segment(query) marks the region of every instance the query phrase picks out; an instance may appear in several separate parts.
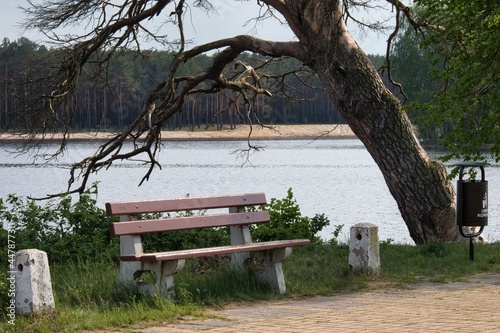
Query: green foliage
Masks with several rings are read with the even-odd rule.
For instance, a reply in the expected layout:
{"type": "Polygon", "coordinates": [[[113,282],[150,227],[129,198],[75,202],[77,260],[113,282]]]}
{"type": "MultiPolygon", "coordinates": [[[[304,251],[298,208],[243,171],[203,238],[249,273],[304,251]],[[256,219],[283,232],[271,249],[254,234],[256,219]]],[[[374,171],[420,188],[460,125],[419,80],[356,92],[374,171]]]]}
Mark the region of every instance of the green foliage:
{"type": "Polygon", "coordinates": [[[6,319],[6,310],[7,308],[10,304],[11,297],[9,295],[9,285],[10,283],[8,279],[7,281],[7,275],[5,271],[4,271],[2,266],[2,270],[0,270],[0,310],[1,308],[0,315],[0,320],[2,320],[6,319]]]}
{"type": "Polygon", "coordinates": [[[446,244],[442,242],[436,241],[432,241],[420,247],[421,251],[421,254],[428,257],[432,256],[438,258],[442,258],[449,254],[449,247],[446,247],[446,244]]]}
{"type": "Polygon", "coordinates": [[[339,237],[341,233],[344,226],[343,224],[339,225],[336,225],[334,230],[331,235],[332,237],[329,241],[330,244],[333,245],[338,245],[340,244],[339,237]]]}
{"type": "MultiPolygon", "coordinates": [[[[145,252],[173,251],[177,250],[220,246],[229,244],[229,234],[227,228],[204,228],[206,229],[182,230],[167,232],[161,232],[142,235],[142,239],[143,247],[145,252]]],[[[140,219],[170,218],[171,214],[154,213],[156,214],[144,214],[138,217],[140,219]]],[[[181,212],[177,212],[177,216],[192,216],[196,213],[192,211],[185,211],[181,212]]],[[[200,211],[196,214],[201,215],[205,214],[205,211],[200,211]]]]}
{"type": "MultiPolygon", "coordinates": [[[[113,329],[121,331],[123,327],[146,321],[159,323],[172,320],[181,315],[195,316],[200,315],[198,307],[192,304],[176,304],[174,301],[157,296],[141,295],[133,288],[124,288],[117,280],[119,272],[117,265],[107,259],[84,262],[76,261],[51,265],[51,277],[56,306],[56,314],[32,317],[16,316],[14,325],[9,324],[5,321],[0,319],[0,332],[25,333],[63,333],[113,329]]],[[[6,313],[2,310],[0,313],[0,317],[6,313]]]]}
{"type": "Polygon", "coordinates": [[[441,82],[443,88],[436,92],[430,102],[420,105],[426,112],[425,124],[436,126],[441,130],[441,138],[450,152],[444,159],[458,158],[468,161],[483,161],[487,159],[484,148],[488,148],[492,158],[500,161],[500,102],[500,84],[500,52],[498,52],[498,40],[500,40],[500,8],[496,0],[448,0],[442,1],[420,0],[415,3],[425,9],[421,18],[440,27],[428,35],[422,45],[432,48],[433,62],[432,78],[441,82]]]}
{"type": "MultiPolygon", "coordinates": [[[[115,237],[111,238],[108,232],[108,224],[113,220],[96,204],[97,190],[97,184],[80,196],[75,203],[70,195],[57,200],[51,200],[42,205],[33,200],[24,200],[14,195],[8,195],[5,205],[0,199],[0,219],[11,229],[16,240],[16,250],[34,248],[47,252],[50,262],[67,262],[75,260],[87,261],[103,258],[115,258],[118,254],[119,239],[115,237]]],[[[290,188],[287,197],[281,200],[272,198],[270,204],[260,207],[270,211],[271,222],[254,228],[254,241],[307,238],[318,242],[316,234],[329,224],[328,218],[323,214],[317,214],[311,218],[303,216],[290,188]]],[[[227,228],[208,228],[199,230],[186,230],[164,233],[151,233],[143,236],[143,244],[145,251],[150,252],[220,246],[229,244],[229,233],[227,228]]],[[[5,246],[0,247],[2,258],[7,258],[7,230],[1,229],[0,238],[5,246]]],[[[160,214],[146,215],[139,218],[159,218],[160,214]]],[[[186,216],[194,213],[185,211],[186,216]]]]}
{"type": "Polygon", "coordinates": [[[175,287],[175,297],[177,301],[181,304],[189,304],[193,303],[194,297],[193,299],[193,294],[186,288],[186,284],[184,283],[180,283],[182,284],[176,284],[175,287]]]}
{"type": "MultiPolygon", "coordinates": [[[[39,205],[36,201],[27,199],[26,201],[14,195],[8,195],[6,203],[0,202],[0,218],[13,232],[16,242],[16,250],[35,248],[46,252],[51,262],[64,262],[78,258],[82,260],[93,260],[109,256],[113,253],[117,253],[118,239],[111,239],[108,234],[108,225],[111,220],[102,209],[96,205],[97,187],[95,183],[91,188],[79,197],[74,204],[71,196],[65,196],[58,201],[50,200],[44,205],[39,205]]],[[[6,251],[6,246],[2,247],[0,252],[6,251]]]]}
{"type": "Polygon", "coordinates": [[[377,55],[369,54],[367,55],[371,62],[374,68],[378,69],[383,67],[386,66],[386,59],[385,55],[377,55]]]}
{"type": "MultiPolygon", "coordinates": [[[[402,85],[404,94],[410,103],[405,103],[405,109],[412,121],[418,128],[418,138],[427,144],[435,144],[439,143],[439,136],[440,128],[435,126],[428,121],[427,111],[420,105],[432,100],[433,94],[440,89],[441,85],[438,81],[430,76],[432,65],[430,55],[435,53],[434,48],[429,45],[425,46],[421,43],[425,37],[421,34],[417,34],[406,18],[401,19],[401,29],[392,45],[391,52],[391,74],[393,79],[402,85]]],[[[418,16],[422,12],[422,8],[414,7],[413,10],[418,16]]],[[[400,93],[397,89],[395,93],[400,93]]]]}
{"type": "Polygon", "coordinates": [[[500,157],[500,131],[498,125],[500,118],[500,105],[498,84],[500,68],[500,57],[497,46],[500,35],[500,10],[494,0],[482,1],[449,0],[443,1],[419,0],[413,10],[419,18],[440,27],[434,30],[416,34],[414,29],[406,20],[402,20],[402,29],[392,48],[392,73],[395,80],[401,83],[411,102],[405,106],[411,118],[419,127],[419,136],[424,142],[433,144],[442,143],[449,149],[449,153],[443,157],[445,161],[455,158],[467,161],[485,161],[488,157],[488,151],[497,162],[500,157]]]}
{"type": "MultiPolygon", "coordinates": [[[[270,223],[255,225],[251,225],[252,231],[252,237],[255,242],[262,241],[307,238],[314,242],[321,241],[317,235],[323,228],[329,225],[330,221],[324,214],[317,214],[311,218],[302,216],[299,205],[293,197],[292,189],[287,190],[287,197],[280,199],[272,198],[269,204],[260,206],[259,209],[264,210],[268,210],[270,214],[270,223]]],[[[229,244],[229,233],[227,228],[207,228],[199,230],[185,230],[163,233],[157,233],[145,235],[143,239],[144,247],[146,251],[158,251],[188,249],[194,248],[219,246],[229,244]]],[[[335,231],[340,233],[341,227],[335,231]]],[[[147,215],[142,218],[149,218],[147,215]]],[[[187,212],[188,215],[193,213],[187,212]]]]}
{"type": "Polygon", "coordinates": [[[210,247],[226,245],[229,243],[229,234],[226,228],[205,228],[207,229],[193,230],[184,230],[169,232],[148,234],[143,236],[143,244],[145,252],[151,252],[172,250],[190,249],[204,247],[210,247]]]}
{"type": "MultiPolygon", "coordinates": [[[[421,45],[423,38],[421,34],[416,34],[413,28],[405,18],[401,22],[401,31],[393,43],[391,50],[391,73],[393,78],[398,82],[402,84],[404,91],[410,101],[427,102],[431,99],[431,94],[439,88],[437,84],[429,75],[431,68],[431,63],[428,57],[433,50],[421,45]]],[[[422,11],[418,8],[412,8],[417,14],[422,11]]]]}
{"type": "Polygon", "coordinates": [[[485,272],[500,272],[500,257],[499,255],[500,243],[484,244],[475,244],[475,261],[469,261],[469,246],[467,242],[457,243],[444,243],[437,241],[426,244],[418,245],[386,244],[380,248],[381,264],[384,277],[390,279],[396,279],[400,282],[410,283],[423,279],[440,282],[448,280],[485,272]]]}
{"type": "Polygon", "coordinates": [[[333,290],[346,292],[355,290],[359,290],[367,287],[367,281],[361,274],[352,274],[348,266],[349,248],[347,244],[343,244],[339,245],[332,242],[330,243],[316,243],[304,247],[294,248],[293,254],[284,265],[288,292],[300,295],[327,295],[331,294],[333,290]]]}
{"type": "Polygon", "coordinates": [[[253,227],[252,236],[254,241],[260,241],[279,240],[303,238],[309,239],[313,242],[318,242],[321,240],[316,234],[330,223],[329,219],[323,214],[317,214],[312,218],[302,216],[300,209],[296,201],[293,197],[293,193],[291,188],[289,188],[286,197],[282,199],[271,198],[270,203],[259,207],[263,210],[268,210],[270,214],[270,223],[262,224],[253,227]]]}
{"type": "Polygon", "coordinates": [[[125,304],[133,302],[137,296],[137,292],[131,288],[126,288],[119,283],[117,277],[117,270],[118,266],[108,259],[80,261],[76,259],[65,262],[51,265],[51,276],[54,294],[56,295],[56,303],[66,304],[71,306],[82,307],[87,307],[91,306],[99,308],[103,308],[112,307],[116,304],[123,303],[125,304]]]}

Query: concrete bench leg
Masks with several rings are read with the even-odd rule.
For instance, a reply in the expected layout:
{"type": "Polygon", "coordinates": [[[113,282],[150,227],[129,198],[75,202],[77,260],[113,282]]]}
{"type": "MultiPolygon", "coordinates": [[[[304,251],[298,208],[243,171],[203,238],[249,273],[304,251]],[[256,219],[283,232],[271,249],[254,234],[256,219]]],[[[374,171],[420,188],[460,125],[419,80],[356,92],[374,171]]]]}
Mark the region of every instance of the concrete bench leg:
{"type": "Polygon", "coordinates": [[[186,261],[182,259],[180,260],[166,261],[161,263],[162,268],[158,283],[160,292],[163,297],[168,298],[175,296],[174,285],[174,280],[173,275],[183,269],[186,261]]]}
{"type": "Polygon", "coordinates": [[[129,286],[134,286],[136,283],[136,278],[141,274],[137,274],[142,270],[142,264],[139,262],[127,262],[121,261],[120,264],[120,268],[119,283],[129,286]]]}
{"type": "Polygon", "coordinates": [[[173,275],[183,269],[185,264],[185,260],[181,259],[182,260],[163,261],[161,262],[143,263],[142,271],[151,271],[155,273],[156,277],[156,282],[155,286],[147,286],[143,287],[144,291],[149,293],[158,294],[166,298],[173,297],[175,293],[174,290],[174,279],[173,275]]]}
{"type": "Polygon", "coordinates": [[[235,253],[231,254],[230,269],[234,272],[241,273],[245,271],[245,263],[249,258],[250,260],[251,256],[249,252],[245,252],[241,253],[235,253]]]}
{"type": "Polygon", "coordinates": [[[282,265],[282,261],[287,259],[291,254],[293,248],[283,248],[281,249],[276,249],[257,253],[257,256],[264,259],[265,268],[257,273],[258,278],[280,294],[284,294],[286,291],[286,285],[282,265]]]}
{"type": "Polygon", "coordinates": [[[155,269],[151,267],[144,267],[143,263],[135,261],[133,262],[123,262],[123,260],[120,264],[120,268],[119,283],[125,286],[133,288],[137,288],[137,291],[141,294],[155,294],[156,292],[155,287],[146,282],[142,281],[142,274],[148,271],[152,271],[156,273],[155,269]]]}
{"type": "Polygon", "coordinates": [[[120,274],[119,281],[125,285],[134,286],[138,288],[139,293],[152,295],[159,294],[167,298],[174,296],[174,280],[173,275],[183,269],[185,264],[185,260],[172,260],[174,261],[156,262],[121,262],[120,269],[120,274]],[[152,285],[146,282],[138,281],[143,273],[149,271],[154,272],[156,279],[156,283],[152,285]]]}

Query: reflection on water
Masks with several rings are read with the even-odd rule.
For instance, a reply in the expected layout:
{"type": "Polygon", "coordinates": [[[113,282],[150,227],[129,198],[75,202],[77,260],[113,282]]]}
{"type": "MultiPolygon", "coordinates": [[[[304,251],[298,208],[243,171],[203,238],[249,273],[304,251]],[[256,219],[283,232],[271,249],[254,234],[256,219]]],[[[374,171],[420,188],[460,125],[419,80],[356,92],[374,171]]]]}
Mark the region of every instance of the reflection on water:
{"type": "MultiPolygon", "coordinates": [[[[320,235],[327,240],[337,225],[344,225],[341,240],[347,240],[350,226],[362,222],[370,222],[379,226],[380,240],[392,239],[398,242],[412,243],[407,229],[399,214],[396,203],[388,191],[380,171],[359,140],[339,140],[308,140],[264,141],[258,144],[267,146],[264,150],[252,153],[248,162],[233,152],[247,148],[247,143],[242,141],[212,141],[166,142],[158,158],[163,167],[154,171],[149,181],[138,187],[139,183],[147,170],[147,166],[140,162],[121,161],[114,164],[109,170],[100,172],[90,180],[99,182],[99,205],[111,201],[181,197],[187,194],[191,196],[256,192],[265,192],[268,198],[285,198],[288,188],[292,188],[303,215],[312,216],[317,213],[324,213],[331,221],[331,226],[320,235]]],[[[0,178],[1,198],[10,193],[22,196],[39,197],[66,190],[70,165],[92,154],[98,145],[94,142],[78,142],[71,144],[68,152],[56,161],[35,164],[26,157],[7,153],[15,148],[12,144],[0,143],[0,178]]],[[[486,168],[486,178],[489,182],[490,218],[484,234],[491,239],[500,240],[499,219],[494,213],[500,210],[499,185],[500,181],[498,165],[486,168]]],[[[55,144],[47,144],[47,154],[58,148],[55,144]]]]}

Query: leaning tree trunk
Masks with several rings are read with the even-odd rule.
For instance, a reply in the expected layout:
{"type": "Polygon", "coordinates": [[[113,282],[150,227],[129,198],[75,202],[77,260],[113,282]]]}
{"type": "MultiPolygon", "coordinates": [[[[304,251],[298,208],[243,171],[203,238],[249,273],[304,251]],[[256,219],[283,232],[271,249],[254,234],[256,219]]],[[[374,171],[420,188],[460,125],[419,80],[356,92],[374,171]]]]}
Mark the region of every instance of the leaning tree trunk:
{"type": "Polygon", "coordinates": [[[395,199],[412,238],[417,244],[425,243],[433,239],[452,241],[460,239],[458,229],[455,224],[455,191],[447,176],[447,172],[442,164],[432,161],[419,143],[412,131],[411,124],[399,101],[388,91],[367,57],[354,41],[348,32],[340,13],[338,1],[313,0],[303,1],[301,31],[306,32],[300,40],[306,44],[308,52],[306,63],[318,74],[330,97],[357,136],[362,141],[380,169],[391,193],[395,199]]]}

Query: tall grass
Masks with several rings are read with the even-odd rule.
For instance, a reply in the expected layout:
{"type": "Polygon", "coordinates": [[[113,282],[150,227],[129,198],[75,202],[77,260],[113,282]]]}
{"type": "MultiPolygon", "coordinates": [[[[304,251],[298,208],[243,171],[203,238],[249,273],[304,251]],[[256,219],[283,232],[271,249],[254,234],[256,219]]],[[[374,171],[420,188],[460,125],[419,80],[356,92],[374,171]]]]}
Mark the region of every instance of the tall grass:
{"type": "Polygon", "coordinates": [[[119,268],[112,262],[71,262],[66,264],[56,264],[51,267],[51,277],[56,307],[56,313],[32,317],[16,317],[15,326],[7,324],[0,325],[0,331],[5,332],[41,333],[74,332],[85,330],[102,329],[112,327],[125,327],[137,325],[141,323],[171,321],[181,316],[189,315],[194,316],[201,315],[199,307],[193,303],[176,304],[171,300],[167,300],[157,296],[146,296],[140,295],[132,288],[121,285],[117,282],[119,268]]]}
{"type": "Polygon", "coordinates": [[[411,283],[425,281],[444,282],[457,279],[465,279],[473,274],[489,272],[500,273],[500,243],[486,244],[476,244],[476,261],[468,260],[468,244],[453,244],[433,243],[417,246],[382,243],[380,248],[382,271],[380,276],[353,274],[348,267],[349,246],[333,242],[316,244],[294,249],[294,253],[284,264],[288,293],[284,295],[273,294],[269,287],[258,282],[250,271],[244,274],[235,274],[230,272],[227,261],[223,260],[213,263],[203,261],[203,270],[198,260],[191,260],[183,271],[176,275],[176,299],[168,300],[153,296],[141,296],[132,289],[117,283],[119,269],[117,263],[110,260],[97,262],[72,262],[65,264],[54,264],[50,267],[56,304],[55,314],[32,317],[16,317],[15,327],[1,321],[0,332],[52,333],[104,329],[117,329],[161,324],[174,321],[184,316],[203,316],[203,306],[223,306],[231,302],[252,301],[354,292],[382,286],[404,287],[411,283]]]}
{"type": "Polygon", "coordinates": [[[423,280],[437,282],[442,282],[455,279],[465,278],[471,275],[488,272],[500,272],[500,243],[482,244],[475,244],[475,261],[469,261],[469,247],[468,243],[457,243],[447,244],[439,242],[432,242],[428,244],[416,246],[406,245],[382,245],[381,250],[383,277],[401,281],[416,282],[423,280]]]}

